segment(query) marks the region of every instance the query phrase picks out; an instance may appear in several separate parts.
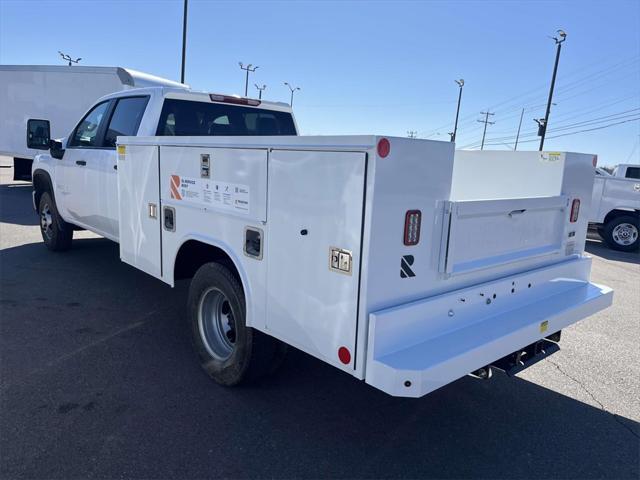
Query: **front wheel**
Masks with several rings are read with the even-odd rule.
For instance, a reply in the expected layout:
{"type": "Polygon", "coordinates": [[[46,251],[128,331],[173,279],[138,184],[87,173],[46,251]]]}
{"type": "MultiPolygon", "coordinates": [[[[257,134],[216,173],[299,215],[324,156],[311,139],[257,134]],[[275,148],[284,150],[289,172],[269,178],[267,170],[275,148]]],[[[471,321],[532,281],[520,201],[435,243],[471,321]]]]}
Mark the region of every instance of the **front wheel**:
{"type": "Polygon", "coordinates": [[[41,195],[38,207],[38,212],[40,219],[40,228],[43,240],[47,248],[53,251],[63,251],[69,249],[72,243],[73,231],[72,225],[64,221],[57,211],[57,208],[49,192],[45,192],[41,195]]]}
{"type": "Polygon", "coordinates": [[[188,300],[189,321],[193,345],[199,357],[201,365],[208,375],[220,384],[229,386],[236,385],[246,380],[255,379],[272,372],[282,359],[286,346],[272,337],[246,326],[246,309],[244,292],[238,280],[227,267],[216,263],[206,263],[197,271],[191,283],[188,300]]]}
{"type": "Polygon", "coordinates": [[[612,249],[629,252],[638,250],[640,243],[639,235],[640,227],[640,223],[639,218],[629,215],[622,215],[611,220],[605,224],[601,234],[604,240],[612,249]]]}

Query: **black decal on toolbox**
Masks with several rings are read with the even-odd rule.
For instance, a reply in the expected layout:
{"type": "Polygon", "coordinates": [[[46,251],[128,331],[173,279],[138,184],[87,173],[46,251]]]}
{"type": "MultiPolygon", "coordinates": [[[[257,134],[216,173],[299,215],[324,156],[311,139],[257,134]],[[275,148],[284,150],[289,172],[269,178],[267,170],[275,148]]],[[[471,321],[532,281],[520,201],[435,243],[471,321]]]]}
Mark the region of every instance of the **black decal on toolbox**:
{"type": "Polygon", "coordinates": [[[416,275],[410,267],[414,264],[414,259],[413,255],[406,255],[401,258],[401,269],[400,274],[401,278],[413,277],[416,275]]]}

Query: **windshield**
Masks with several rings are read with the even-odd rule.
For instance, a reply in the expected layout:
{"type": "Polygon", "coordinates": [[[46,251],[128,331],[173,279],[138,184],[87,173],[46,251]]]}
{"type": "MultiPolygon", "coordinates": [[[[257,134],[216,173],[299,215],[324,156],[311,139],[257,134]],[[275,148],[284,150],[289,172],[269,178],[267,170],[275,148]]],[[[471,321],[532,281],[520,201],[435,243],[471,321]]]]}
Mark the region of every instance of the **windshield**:
{"type": "Polygon", "coordinates": [[[246,136],[269,135],[297,135],[292,115],[287,112],[276,111],[218,103],[211,103],[174,99],[165,99],[156,134],[160,136],[246,136]]]}

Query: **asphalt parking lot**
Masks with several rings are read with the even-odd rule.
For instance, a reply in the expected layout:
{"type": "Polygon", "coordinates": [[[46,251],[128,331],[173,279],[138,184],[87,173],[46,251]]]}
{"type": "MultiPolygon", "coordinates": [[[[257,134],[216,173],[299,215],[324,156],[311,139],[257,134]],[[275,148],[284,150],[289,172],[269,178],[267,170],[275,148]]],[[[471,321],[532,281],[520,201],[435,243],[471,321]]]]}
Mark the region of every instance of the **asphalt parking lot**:
{"type": "Polygon", "coordinates": [[[193,355],[183,317],[187,283],[173,289],[119,261],[117,244],[84,232],[77,234],[71,252],[53,254],[44,248],[31,204],[31,184],[11,182],[11,168],[1,167],[0,172],[0,472],[1,478],[267,478],[396,478],[639,478],[640,447],[640,255],[611,252],[594,239],[588,241],[588,251],[594,258],[592,279],[615,288],[614,306],[564,331],[560,352],[511,379],[497,373],[489,382],[466,377],[419,400],[393,398],[301,352],[291,350],[279,374],[256,385],[228,390],[213,383],[201,371],[193,355]]]}

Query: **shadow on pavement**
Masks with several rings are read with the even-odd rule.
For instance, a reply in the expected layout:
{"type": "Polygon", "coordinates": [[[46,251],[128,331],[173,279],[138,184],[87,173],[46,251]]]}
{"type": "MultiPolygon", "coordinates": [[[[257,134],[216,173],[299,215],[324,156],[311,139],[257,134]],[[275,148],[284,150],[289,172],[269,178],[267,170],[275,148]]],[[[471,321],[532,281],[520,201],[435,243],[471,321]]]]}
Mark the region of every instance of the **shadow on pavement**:
{"type": "Polygon", "coordinates": [[[50,253],[39,243],[2,250],[0,286],[0,371],[2,380],[0,419],[1,477],[6,478],[126,477],[131,478],[273,477],[280,478],[426,478],[638,478],[638,423],[606,412],[524,380],[497,375],[489,382],[464,378],[419,400],[393,398],[293,348],[279,373],[253,386],[223,388],[210,381],[199,367],[192,354],[184,317],[187,281],[172,289],[119,261],[117,244],[101,239],[75,240],[73,249],[63,254],[50,253]]]}
{"type": "Polygon", "coordinates": [[[596,255],[602,258],[609,260],[632,263],[635,264],[640,264],[640,254],[638,251],[632,252],[624,252],[611,249],[603,242],[598,238],[590,234],[587,239],[585,247],[585,251],[593,255],[596,255]]]}
{"type": "Polygon", "coordinates": [[[32,202],[32,194],[33,188],[31,183],[18,182],[9,184],[0,184],[0,223],[23,225],[38,225],[38,218],[33,209],[32,202]]]}

